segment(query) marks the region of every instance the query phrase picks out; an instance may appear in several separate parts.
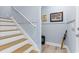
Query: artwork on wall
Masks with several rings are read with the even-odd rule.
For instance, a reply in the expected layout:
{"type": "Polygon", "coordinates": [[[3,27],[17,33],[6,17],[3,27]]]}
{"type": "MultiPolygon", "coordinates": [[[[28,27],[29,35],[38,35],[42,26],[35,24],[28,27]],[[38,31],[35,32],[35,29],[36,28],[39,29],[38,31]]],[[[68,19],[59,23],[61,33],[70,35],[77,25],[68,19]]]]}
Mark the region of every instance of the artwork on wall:
{"type": "Polygon", "coordinates": [[[41,16],[42,22],[47,22],[47,15],[43,15],[41,16]]]}
{"type": "Polygon", "coordinates": [[[63,20],[63,12],[57,12],[55,13],[51,13],[50,16],[50,22],[62,22],[63,20]]]}

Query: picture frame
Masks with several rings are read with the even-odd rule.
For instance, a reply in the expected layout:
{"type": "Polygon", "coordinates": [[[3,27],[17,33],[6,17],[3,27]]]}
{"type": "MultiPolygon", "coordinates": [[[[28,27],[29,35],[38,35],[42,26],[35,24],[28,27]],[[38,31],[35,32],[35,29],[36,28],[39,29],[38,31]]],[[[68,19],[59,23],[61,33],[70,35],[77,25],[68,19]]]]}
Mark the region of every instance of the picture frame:
{"type": "Polygon", "coordinates": [[[57,12],[55,13],[51,13],[50,16],[50,22],[62,22],[63,20],[63,12],[57,12]]]}
{"type": "Polygon", "coordinates": [[[42,22],[47,22],[47,15],[43,15],[41,16],[42,22]]]}

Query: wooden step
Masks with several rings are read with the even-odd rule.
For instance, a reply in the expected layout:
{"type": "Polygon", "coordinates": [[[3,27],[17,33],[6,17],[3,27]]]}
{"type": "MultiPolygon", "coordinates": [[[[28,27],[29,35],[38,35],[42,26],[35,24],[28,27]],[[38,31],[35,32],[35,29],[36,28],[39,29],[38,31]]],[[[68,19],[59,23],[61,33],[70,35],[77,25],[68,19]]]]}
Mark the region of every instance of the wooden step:
{"type": "Polygon", "coordinates": [[[14,21],[10,21],[4,20],[0,20],[0,22],[9,22],[14,23],[14,21]]]}
{"type": "Polygon", "coordinates": [[[0,47],[0,51],[1,51],[5,49],[15,45],[20,43],[26,40],[27,39],[19,39],[21,40],[17,40],[4,45],[1,45],[0,47]]]}
{"type": "Polygon", "coordinates": [[[8,30],[4,29],[6,30],[0,30],[0,32],[4,32],[13,31],[18,31],[20,29],[14,29],[8,30]]]}
{"type": "Polygon", "coordinates": [[[12,52],[13,53],[22,53],[26,50],[30,48],[32,45],[33,44],[27,44],[19,48],[12,52]]]}
{"type": "MultiPolygon", "coordinates": [[[[26,44],[30,43],[28,41],[30,40],[26,40],[20,43],[10,47],[1,51],[0,52],[1,53],[11,53],[17,49],[25,45],[26,44]]],[[[29,49],[26,51],[29,52],[28,50],[31,50],[29,49]]],[[[12,42],[13,42],[13,41],[12,40],[12,42]]],[[[7,44],[7,43],[6,42],[6,44],[7,44]]],[[[31,48],[32,48],[32,47],[31,46],[31,48]]],[[[25,51],[24,50],[24,52],[25,52],[25,51]]]]}
{"type": "Polygon", "coordinates": [[[9,38],[14,37],[21,35],[24,35],[20,33],[18,34],[14,34],[1,37],[0,36],[0,40],[9,38]]]}
{"type": "Polygon", "coordinates": [[[36,50],[31,50],[30,53],[38,53],[38,51],[36,50]]]}

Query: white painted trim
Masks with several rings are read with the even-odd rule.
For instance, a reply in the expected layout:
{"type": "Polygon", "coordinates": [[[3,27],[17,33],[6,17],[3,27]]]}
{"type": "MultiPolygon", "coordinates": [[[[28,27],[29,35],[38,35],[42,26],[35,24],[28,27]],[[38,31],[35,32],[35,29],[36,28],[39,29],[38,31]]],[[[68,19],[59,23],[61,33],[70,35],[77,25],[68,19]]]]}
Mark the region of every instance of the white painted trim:
{"type": "Polygon", "coordinates": [[[20,30],[25,36],[27,38],[28,37],[29,41],[30,39],[37,50],[38,48],[38,51],[40,51],[36,44],[32,39],[21,27],[12,16],[11,18],[16,24],[20,30]]]}
{"type": "Polygon", "coordinates": [[[77,37],[76,40],[76,53],[79,53],[79,39],[77,37]]]}
{"type": "Polygon", "coordinates": [[[32,23],[29,19],[24,16],[26,15],[24,15],[18,10],[14,7],[11,7],[22,16],[34,27],[36,27],[36,25],[32,23]]]}
{"type": "MultiPolygon", "coordinates": [[[[56,43],[48,42],[46,42],[46,44],[55,46],[60,47],[61,47],[61,45],[56,43]]],[[[70,50],[67,45],[64,45],[64,48],[66,48],[68,52],[69,54],[70,52],[70,50]]]]}
{"type": "Polygon", "coordinates": [[[61,23],[63,22],[56,22],[58,23],[54,22],[52,23],[50,22],[42,22],[42,24],[66,24],[65,22],[61,23]]]}

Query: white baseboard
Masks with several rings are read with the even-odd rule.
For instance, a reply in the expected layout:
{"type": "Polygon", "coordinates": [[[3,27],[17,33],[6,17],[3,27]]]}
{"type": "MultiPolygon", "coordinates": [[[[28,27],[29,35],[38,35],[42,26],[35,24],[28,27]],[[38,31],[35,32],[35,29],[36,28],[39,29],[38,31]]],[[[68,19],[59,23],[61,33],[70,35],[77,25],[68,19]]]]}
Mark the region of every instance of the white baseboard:
{"type": "MultiPolygon", "coordinates": [[[[55,46],[60,47],[61,47],[61,45],[56,43],[48,42],[46,42],[46,44],[55,46]]],[[[68,52],[69,54],[70,52],[70,50],[67,45],[64,45],[64,48],[66,48],[68,52]]]]}

